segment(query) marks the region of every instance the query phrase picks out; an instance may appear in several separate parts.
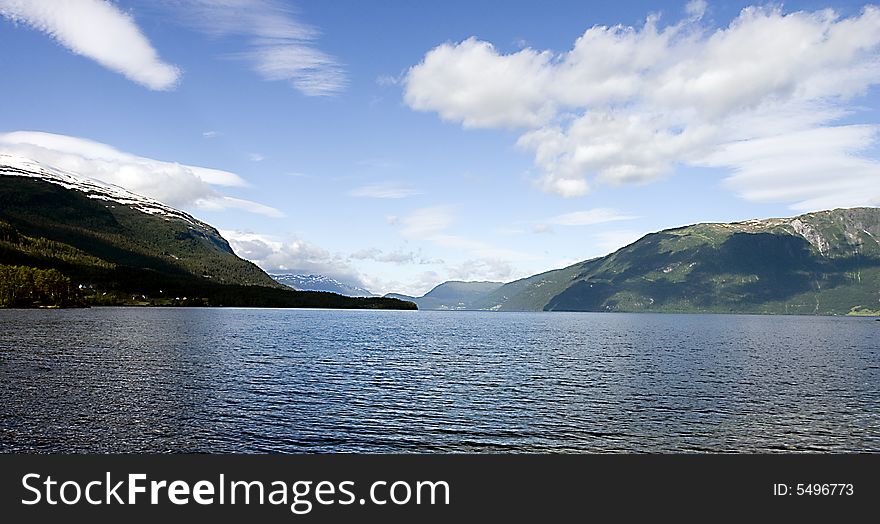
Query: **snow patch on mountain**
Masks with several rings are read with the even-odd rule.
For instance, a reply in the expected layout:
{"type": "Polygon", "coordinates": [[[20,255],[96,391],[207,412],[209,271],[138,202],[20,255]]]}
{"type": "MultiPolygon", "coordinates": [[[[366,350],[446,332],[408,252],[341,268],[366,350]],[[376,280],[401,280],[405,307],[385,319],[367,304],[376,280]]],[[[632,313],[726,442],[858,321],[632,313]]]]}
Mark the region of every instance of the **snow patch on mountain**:
{"type": "Polygon", "coordinates": [[[293,274],[289,273],[279,274],[270,273],[269,275],[278,282],[285,285],[301,291],[317,291],[330,292],[352,297],[371,297],[376,295],[368,290],[357,286],[340,281],[324,275],[308,274],[293,274]]]}
{"type": "Polygon", "coordinates": [[[182,220],[195,227],[213,232],[214,228],[198,220],[186,213],[166,205],[156,200],[133,193],[121,187],[110,184],[46,165],[27,158],[15,155],[0,153],[0,175],[25,177],[39,179],[57,185],[82,192],[89,198],[124,205],[148,214],[161,216],[167,220],[176,219],[182,220]]]}

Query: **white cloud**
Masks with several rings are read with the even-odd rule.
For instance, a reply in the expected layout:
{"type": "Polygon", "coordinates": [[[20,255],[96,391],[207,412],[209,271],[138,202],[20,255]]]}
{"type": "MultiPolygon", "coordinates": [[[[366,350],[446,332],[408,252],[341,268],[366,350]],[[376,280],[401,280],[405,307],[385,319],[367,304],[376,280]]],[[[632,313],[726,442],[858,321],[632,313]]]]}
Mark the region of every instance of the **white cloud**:
{"type": "Polygon", "coordinates": [[[439,234],[454,223],[454,217],[452,208],[448,206],[433,206],[435,207],[422,208],[399,220],[402,226],[401,233],[404,237],[423,239],[439,234]]]}
{"type": "Polygon", "coordinates": [[[635,219],[635,216],[625,214],[610,208],[595,208],[593,209],[573,212],[556,216],[543,221],[549,224],[567,226],[579,226],[592,225],[610,222],[635,219]]]}
{"type": "Polygon", "coordinates": [[[377,77],[375,81],[377,85],[385,87],[392,86],[396,86],[402,84],[405,73],[402,73],[396,76],[390,75],[381,75],[377,77]]]}
{"type": "Polygon", "coordinates": [[[383,254],[383,250],[376,248],[365,248],[367,249],[362,249],[351,254],[350,258],[358,260],[375,260],[383,254]]]}
{"type": "Polygon", "coordinates": [[[442,276],[435,271],[429,271],[431,270],[420,273],[412,282],[410,282],[407,288],[411,296],[421,296],[428,292],[439,284],[443,282],[442,276]]]}
{"type": "Polygon", "coordinates": [[[405,185],[391,182],[372,184],[356,188],[349,192],[349,195],[355,197],[387,199],[399,199],[422,194],[419,191],[405,185]]]}
{"type": "Polygon", "coordinates": [[[295,88],[307,96],[322,96],[335,95],[344,89],[347,84],[347,77],[343,67],[336,58],[316,48],[315,43],[320,34],[318,30],[297,20],[290,6],[274,0],[190,0],[183,3],[175,3],[176,13],[190,25],[214,37],[236,36],[247,39],[246,49],[231,56],[250,62],[254,70],[264,79],[272,81],[287,81],[295,88]]]}
{"type": "Polygon", "coordinates": [[[425,257],[421,250],[415,251],[407,251],[399,249],[391,252],[386,252],[377,248],[367,248],[352,253],[349,258],[355,260],[370,260],[401,265],[420,264],[418,265],[441,264],[444,262],[438,259],[432,259],[425,257]]]}
{"type": "Polygon", "coordinates": [[[515,273],[513,262],[534,261],[542,258],[534,254],[497,246],[483,241],[469,238],[447,231],[456,222],[452,206],[435,206],[416,210],[409,215],[399,219],[401,235],[406,239],[426,241],[445,250],[469,257],[463,261],[455,262],[445,262],[441,260],[428,261],[442,265],[449,278],[485,280],[504,279],[515,273]]]}
{"type": "MultiPolygon", "coordinates": [[[[522,235],[528,232],[528,230],[521,227],[502,227],[496,229],[495,232],[500,235],[507,236],[515,236],[522,235]]],[[[535,232],[534,227],[531,231],[535,232]]]]}
{"type": "Polygon", "coordinates": [[[332,253],[325,249],[312,243],[296,238],[282,240],[276,237],[257,233],[232,230],[221,230],[221,234],[228,240],[233,250],[238,256],[251,261],[268,272],[288,272],[306,274],[318,274],[327,276],[348,284],[352,284],[369,289],[374,289],[371,281],[350,265],[344,256],[332,253]]]}
{"type": "Polygon", "coordinates": [[[444,276],[440,273],[434,270],[428,270],[419,273],[408,279],[395,279],[387,280],[379,279],[373,280],[374,283],[372,289],[381,289],[380,294],[391,293],[400,293],[415,297],[420,297],[444,281],[444,276]]]}
{"type": "Polygon", "coordinates": [[[470,259],[449,268],[448,272],[451,279],[469,281],[477,280],[482,281],[508,281],[514,273],[514,270],[508,261],[497,259],[470,259]]]}
{"type": "Polygon", "coordinates": [[[552,227],[548,224],[543,223],[539,223],[532,226],[532,232],[536,234],[550,234],[554,232],[552,227]]]}
{"type": "Polygon", "coordinates": [[[706,0],[689,0],[685,6],[685,12],[693,19],[697,20],[702,19],[708,7],[708,4],[706,0]]]}
{"type": "Polygon", "coordinates": [[[785,13],[778,7],[748,7],[725,28],[708,28],[702,21],[708,4],[695,0],[685,5],[686,19],[664,27],[653,14],[641,27],[597,26],[588,29],[567,53],[528,49],[503,54],[490,43],[471,38],[459,43],[447,43],[430,50],[421,62],[409,70],[405,80],[405,101],[412,109],[437,112],[441,118],[471,127],[520,129],[519,146],[534,153],[541,175],[537,183],[542,189],[571,197],[587,194],[592,183],[613,184],[647,183],[669,176],[680,165],[721,167],[733,171],[727,185],[751,200],[785,202],[795,208],[876,203],[880,197],[880,162],[865,152],[876,143],[878,124],[863,126],[842,125],[840,119],[859,110],[854,99],[880,83],[880,8],[868,6],[858,15],[843,19],[832,10],[785,13]],[[815,133],[831,139],[809,153],[812,168],[804,172],[802,158],[792,151],[798,141],[815,133]]]}
{"type": "Polygon", "coordinates": [[[0,134],[0,152],[15,154],[83,176],[119,186],[138,194],[150,197],[177,208],[192,207],[217,210],[233,208],[274,217],[284,216],[279,210],[257,203],[223,195],[211,186],[232,187],[244,187],[248,184],[236,174],[226,171],[147,158],[120,151],[106,144],[71,136],[29,131],[18,131],[0,134]]]}
{"type": "Polygon", "coordinates": [[[211,130],[202,133],[202,136],[209,139],[218,137],[220,134],[219,132],[211,130]]]}
{"type": "Polygon", "coordinates": [[[264,158],[266,157],[261,154],[257,153],[249,153],[248,158],[253,162],[261,162],[266,159],[264,158]]]}
{"type": "Polygon", "coordinates": [[[486,259],[527,260],[534,260],[538,258],[534,254],[498,247],[488,243],[449,233],[448,229],[456,222],[452,206],[434,206],[415,210],[409,215],[399,219],[401,228],[400,233],[404,238],[418,240],[426,240],[436,245],[446,249],[469,253],[475,258],[486,259]]]}
{"type": "Polygon", "coordinates": [[[769,137],[727,144],[703,159],[705,165],[732,168],[733,174],[724,183],[750,200],[760,202],[795,201],[792,208],[804,211],[837,207],[850,207],[864,205],[880,206],[880,165],[877,161],[859,156],[859,151],[866,149],[876,140],[880,127],[848,125],[833,127],[821,127],[769,137]]]}
{"type": "Polygon", "coordinates": [[[282,211],[267,205],[252,201],[228,196],[217,195],[212,197],[202,199],[194,202],[195,206],[201,209],[214,210],[236,209],[266,216],[272,218],[283,218],[286,216],[282,211]]]}
{"type": "Polygon", "coordinates": [[[122,74],[131,80],[153,90],[166,90],[174,88],[180,76],[179,69],[162,61],[155,50],[136,24],[132,16],[122,11],[111,2],[99,0],[0,0],[0,15],[14,22],[26,24],[46,34],[74,53],[91,59],[109,69],[122,74]]]}
{"type": "Polygon", "coordinates": [[[468,253],[472,256],[483,259],[502,259],[510,261],[534,260],[538,258],[534,254],[506,248],[499,247],[485,242],[468,238],[462,236],[438,232],[438,234],[431,235],[428,240],[437,245],[447,249],[468,253]]]}
{"type": "Polygon", "coordinates": [[[429,52],[422,63],[410,69],[405,80],[405,102],[413,108],[424,111],[437,111],[444,120],[461,121],[465,127],[510,127],[533,126],[551,120],[555,111],[554,102],[547,97],[546,89],[553,56],[547,52],[541,53],[528,49],[509,55],[500,55],[491,44],[471,38],[459,44],[443,44],[429,52]]]}
{"type": "Polygon", "coordinates": [[[367,158],[355,162],[355,165],[376,170],[383,170],[394,169],[400,167],[400,163],[394,160],[382,158],[367,158]]]}

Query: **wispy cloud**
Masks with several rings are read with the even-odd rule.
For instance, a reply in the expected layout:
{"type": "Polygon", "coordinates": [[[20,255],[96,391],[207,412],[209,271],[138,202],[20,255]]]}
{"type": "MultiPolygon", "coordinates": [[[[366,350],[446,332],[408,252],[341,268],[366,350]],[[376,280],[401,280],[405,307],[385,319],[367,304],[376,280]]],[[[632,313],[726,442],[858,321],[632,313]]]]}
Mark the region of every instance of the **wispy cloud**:
{"type": "Polygon", "coordinates": [[[708,7],[708,4],[707,0],[689,0],[685,6],[685,12],[691,19],[698,20],[702,19],[708,7]]]}
{"type": "Polygon", "coordinates": [[[256,153],[250,153],[248,156],[249,160],[253,162],[261,162],[266,159],[265,158],[262,154],[256,153]]]}
{"type": "Polygon", "coordinates": [[[470,259],[454,265],[448,269],[448,274],[451,279],[469,281],[477,280],[486,281],[506,281],[510,279],[515,272],[510,262],[503,259],[483,258],[481,259],[470,259]]]}
{"type": "Polygon", "coordinates": [[[435,261],[441,264],[450,278],[465,279],[492,280],[504,279],[516,273],[512,262],[533,261],[542,258],[534,254],[497,246],[490,243],[460,235],[449,229],[455,222],[454,208],[450,206],[434,206],[416,210],[407,216],[400,218],[395,222],[401,227],[400,232],[404,239],[426,241],[453,254],[467,257],[464,261],[454,262],[435,261]]]}
{"type": "Polygon", "coordinates": [[[138,156],[118,150],[109,145],[77,137],[32,131],[19,131],[0,134],[0,152],[22,156],[84,177],[98,180],[125,188],[135,193],[154,198],[169,205],[180,208],[191,207],[216,210],[225,209],[239,209],[272,217],[281,217],[284,213],[269,206],[221,194],[212,186],[231,187],[243,187],[248,185],[239,175],[227,171],[152,159],[138,156]]]}
{"type": "Polygon", "coordinates": [[[464,127],[519,129],[518,146],[532,152],[541,174],[537,186],[566,197],[585,195],[593,184],[642,184],[668,177],[680,165],[721,167],[732,172],[728,185],[750,201],[784,202],[797,209],[880,203],[880,160],[868,152],[877,144],[880,124],[858,126],[842,120],[859,112],[857,98],[880,83],[880,7],[866,6],[860,14],[845,18],[830,9],[785,13],[781,7],[747,7],[726,27],[709,27],[704,16],[709,6],[704,0],[688,1],[680,21],[662,26],[659,15],[650,15],[641,27],[595,26],[586,30],[568,52],[559,53],[528,48],[503,54],[490,43],[473,38],[433,48],[405,76],[405,102],[415,110],[436,112],[442,119],[461,123],[464,127]],[[819,147],[804,147],[805,140],[819,147]]]}
{"type": "Polygon", "coordinates": [[[880,131],[880,126],[868,125],[847,125],[831,127],[821,127],[770,137],[727,144],[702,159],[703,165],[730,168],[734,172],[724,183],[751,201],[759,202],[795,201],[791,208],[802,211],[865,205],[880,206],[880,161],[860,155],[876,143],[880,131]]]}
{"type": "Polygon", "coordinates": [[[441,247],[462,253],[467,253],[476,258],[488,260],[522,261],[527,260],[535,260],[541,258],[532,253],[501,247],[482,241],[469,238],[459,235],[443,233],[431,236],[427,239],[441,247]]]}
{"type": "Polygon", "coordinates": [[[215,37],[240,37],[246,39],[246,48],[230,56],[247,61],[262,78],[272,81],[287,81],[295,88],[307,96],[328,96],[337,94],[345,88],[348,82],[343,65],[334,57],[315,47],[321,33],[315,28],[298,20],[295,12],[289,4],[273,0],[190,0],[186,2],[170,4],[185,22],[205,33],[215,37]]]}
{"type": "Polygon", "coordinates": [[[448,231],[455,222],[454,208],[450,206],[434,206],[415,210],[409,215],[399,219],[400,233],[404,238],[416,240],[426,240],[443,248],[471,254],[476,258],[487,259],[532,260],[536,258],[533,254],[510,249],[503,248],[478,240],[471,239],[448,231]]]}
{"type": "Polygon", "coordinates": [[[404,237],[423,239],[439,234],[453,224],[454,220],[453,208],[449,206],[434,206],[416,210],[411,214],[399,220],[402,226],[401,233],[404,237]]]}
{"type": "Polygon", "coordinates": [[[580,226],[593,225],[616,221],[631,220],[639,217],[626,214],[610,208],[596,208],[592,209],[579,211],[563,214],[542,221],[548,224],[566,226],[580,226]]]}
{"type": "Polygon", "coordinates": [[[131,80],[153,90],[166,90],[174,88],[180,77],[180,69],[161,60],[157,52],[135,22],[133,17],[119,9],[114,3],[101,0],[0,0],[0,15],[11,21],[28,25],[46,34],[74,53],[91,59],[109,69],[122,74],[131,80]]]}
{"type": "Polygon", "coordinates": [[[367,288],[373,290],[380,290],[378,294],[391,293],[402,293],[407,295],[416,297],[421,296],[435,287],[444,280],[444,275],[433,269],[428,269],[408,278],[393,278],[389,279],[375,278],[371,278],[372,287],[367,288]]]}
{"type": "Polygon", "coordinates": [[[405,71],[397,75],[387,75],[387,74],[378,76],[375,81],[377,85],[385,87],[392,86],[396,86],[402,84],[405,78],[406,73],[405,71]]]}
{"type": "Polygon", "coordinates": [[[356,188],[349,192],[349,195],[354,197],[386,199],[400,199],[421,194],[421,192],[408,186],[392,182],[372,184],[356,188]]]}
{"type": "Polygon", "coordinates": [[[220,134],[219,132],[211,130],[202,133],[202,136],[209,139],[218,137],[220,134]]]}
{"type": "Polygon", "coordinates": [[[540,223],[533,225],[532,230],[531,228],[532,233],[539,234],[549,234],[553,233],[553,228],[549,224],[543,223],[540,223]]]}
{"type": "Polygon", "coordinates": [[[369,248],[356,251],[348,257],[353,260],[369,260],[400,265],[420,264],[418,265],[443,264],[442,260],[425,257],[421,250],[415,251],[398,249],[389,253],[378,248],[369,248]]]}
{"type": "Polygon", "coordinates": [[[214,197],[201,199],[195,202],[194,205],[199,208],[209,210],[215,210],[236,209],[273,218],[284,218],[286,215],[282,211],[267,205],[252,201],[233,197],[219,195],[214,197]]]}
{"type": "Polygon", "coordinates": [[[362,167],[366,167],[371,169],[382,170],[392,169],[400,167],[400,163],[394,160],[382,158],[367,158],[355,162],[355,165],[362,167]]]}

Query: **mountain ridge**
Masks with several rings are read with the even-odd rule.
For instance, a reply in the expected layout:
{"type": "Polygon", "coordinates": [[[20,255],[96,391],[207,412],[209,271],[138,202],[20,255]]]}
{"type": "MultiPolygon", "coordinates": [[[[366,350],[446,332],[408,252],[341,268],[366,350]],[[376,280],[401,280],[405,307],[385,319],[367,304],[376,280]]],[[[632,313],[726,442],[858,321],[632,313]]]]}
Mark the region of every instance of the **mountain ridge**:
{"type": "Polygon", "coordinates": [[[863,207],[812,212],[788,218],[754,219],[728,223],[708,222],[672,228],[649,234],[610,254],[508,283],[479,300],[474,306],[488,310],[742,312],[765,313],[844,314],[880,310],[880,208],[863,207]]]}

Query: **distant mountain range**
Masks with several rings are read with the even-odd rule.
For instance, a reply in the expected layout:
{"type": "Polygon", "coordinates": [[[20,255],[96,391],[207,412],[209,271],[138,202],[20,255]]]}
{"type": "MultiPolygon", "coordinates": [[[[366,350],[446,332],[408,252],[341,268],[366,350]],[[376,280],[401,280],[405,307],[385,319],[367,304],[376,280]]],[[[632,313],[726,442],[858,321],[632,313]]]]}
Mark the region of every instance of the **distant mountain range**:
{"type": "Polygon", "coordinates": [[[209,305],[368,308],[477,309],[507,311],[622,311],[844,314],[880,314],[880,208],[835,209],[787,218],[699,224],[652,233],[609,255],[504,284],[496,282],[445,282],[419,298],[389,293],[386,297],[351,298],[340,295],[369,295],[369,291],[317,275],[268,275],[255,265],[236,256],[217,230],[185,213],[131,192],[18,157],[0,154],[0,307],[96,304],[209,305]],[[300,288],[320,291],[295,291],[275,280],[300,288]]]}
{"type": "Polygon", "coordinates": [[[342,282],[333,278],[322,275],[310,274],[280,273],[282,274],[269,273],[269,275],[276,281],[294,289],[304,291],[318,291],[336,293],[344,296],[355,297],[372,297],[378,296],[364,288],[342,282]]]}
{"type": "Polygon", "coordinates": [[[880,315],[880,208],[854,208],[810,213],[791,218],[780,218],[729,223],[704,223],[652,233],[611,254],[505,284],[452,282],[442,284],[423,297],[386,295],[416,302],[421,309],[476,309],[501,311],[688,312],[853,315],[880,315]],[[467,296],[451,294],[447,300],[439,300],[438,292],[447,288],[451,290],[467,289],[467,296]]]}
{"type": "Polygon", "coordinates": [[[213,227],[169,206],[119,188],[15,156],[0,153],[0,305],[17,307],[97,304],[269,306],[277,307],[414,308],[413,304],[381,298],[348,298],[337,294],[295,291],[278,283],[255,265],[236,256],[225,239],[213,227]]]}
{"type": "Polygon", "coordinates": [[[416,303],[421,310],[461,310],[478,309],[474,306],[491,293],[505,284],[498,282],[477,282],[447,281],[437,286],[421,297],[415,297],[399,294],[385,294],[386,298],[396,298],[416,303]]]}

